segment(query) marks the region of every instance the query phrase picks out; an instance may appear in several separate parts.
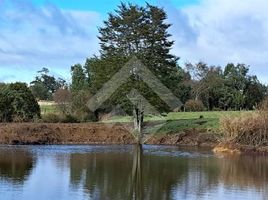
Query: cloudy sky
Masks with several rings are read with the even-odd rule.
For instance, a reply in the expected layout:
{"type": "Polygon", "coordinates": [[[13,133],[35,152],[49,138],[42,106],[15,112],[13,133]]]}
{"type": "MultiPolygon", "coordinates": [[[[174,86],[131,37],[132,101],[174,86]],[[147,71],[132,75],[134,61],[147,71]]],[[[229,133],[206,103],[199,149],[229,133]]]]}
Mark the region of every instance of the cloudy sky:
{"type": "MultiPolygon", "coordinates": [[[[120,2],[119,0],[24,0],[0,0],[0,82],[23,81],[30,82],[34,77],[37,71],[43,67],[48,67],[52,73],[66,79],[70,79],[70,66],[77,63],[83,63],[87,57],[98,53],[99,46],[97,36],[97,27],[102,26],[102,22],[107,16],[107,12],[113,11],[120,2]]],[[[181,63],[188,61],[194,62],[203,61],[215,65],[224,65],[230,62],[251,64],[251,74],[257,74],[262,82],[268,83],[268,0],[262,0],[147,0],[151,4],[158,5],[167,11],[169,20],[173,25],[170,30],[176,43],[173,50],[174,54],[181,57],[181,63]]],[[[145,1],[140,0],[130,1],[144,6],[145,1]]]]}

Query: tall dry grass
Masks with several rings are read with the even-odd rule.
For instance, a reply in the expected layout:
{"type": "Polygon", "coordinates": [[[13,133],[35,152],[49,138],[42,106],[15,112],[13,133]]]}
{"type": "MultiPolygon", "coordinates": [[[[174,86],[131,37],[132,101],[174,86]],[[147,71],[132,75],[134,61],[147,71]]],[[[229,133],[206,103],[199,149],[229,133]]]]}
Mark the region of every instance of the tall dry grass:
{"type": "Polygon", "coordinates": [[[260,106],[259,110],[255,112],[248,114],[243,114],[237,117],[226,116],[220,119],[220,128],[224,136],[225,141],[232,142],[245,145],[258,146],[263,146],[268,145],[268,99],[266,99],[260,106]]]}

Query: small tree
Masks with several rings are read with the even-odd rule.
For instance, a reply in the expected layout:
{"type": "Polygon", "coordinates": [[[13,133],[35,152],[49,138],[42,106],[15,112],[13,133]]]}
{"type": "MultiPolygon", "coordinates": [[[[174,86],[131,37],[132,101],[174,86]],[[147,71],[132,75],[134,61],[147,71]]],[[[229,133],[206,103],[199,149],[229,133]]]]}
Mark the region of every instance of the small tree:
{"type": "Polygon", "coordinates": [[[186,102],[185,105],[185,110],[191,112],[195,112],[204,111],[205,109],[204,105],[203,105],[202,101],[198,100],[190,100],[186,102]]]}
{"type": "Polygon", "coordinates": [[[66,85],[66,81],[60,78],[57,79],[53,76],[49,74],[49,70],[46,68],[44,68],[40,71],[38,71],[38,75],[36,76],[35,80],[31,82],[30,87],[31,90],[34,96],[39,100],[52,100],[53,96],[54,93],[60,88],[64,88],[66,85]]]}
{"type": "Polygon", "coordinates": [[[53,99],[54,97],[54,100],[57,104],[63,114],[69,114],[70,110],[71,93],[67,88],[65,89],[58,89],[55,93],[53,99]]]}
{"type": "Polygon", "coordinates": [[[40,118],[40,108],[36,100],[30,90],[25,83],[12,83],[14,84],[7,85],[1,89],[0,90],[0,121],[3,122],[23,122],[32,121],[36,118],[40,118]]]}

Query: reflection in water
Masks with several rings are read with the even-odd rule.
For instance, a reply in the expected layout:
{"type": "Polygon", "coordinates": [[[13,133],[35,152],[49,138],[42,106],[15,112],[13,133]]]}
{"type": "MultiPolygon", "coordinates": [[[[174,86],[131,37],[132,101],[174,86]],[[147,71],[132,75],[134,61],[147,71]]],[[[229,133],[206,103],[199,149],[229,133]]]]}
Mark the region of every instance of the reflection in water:
{"type": "Polygon", "coordinates": [[[122,199],[123,195],[128,194],[128,189],[127,187],[130,182],[131,162],[131,155],[125,152],[121,153],[120,152],[110,153],[95,152],[88,154],[73,154],[70,156],[70,160],[71,182],[74,188],[79,188],[80,185],[82,185],[92,199],[106,199],[108,196],[111,199],[122,199]]]}
{"type": "Polygon", "coordinates": [[[138,144],[134,146],[133,157],[132,176],[131,178],[132,178],[131,184],[129,185],[131,193],[130,191],[130,194],[129,199],[143,199],[143,184],[142,177],[143,179],[142,173],[142,169],[143,169],[142,165],[143,157],[142,159],[143,153],[142,145],[140,144],[138,144]]]}
{"type": "Polygon", "coordinates": [[[268,199],[268,158],[259,156],[234,156],[218,157],[207,152],[183,150],[176,147],[166,147],[144,146],[143,150],[140,146],[53,146],[49,147],[5,148],[0,147],[0,193],[4,200],[20,199],[25,200],[45,199],[56,200],[80,200],[101,199],[105,200],[138,199],[152,199],[156,200],[173,199],[258,199],[268,199]],[[21,187],[16,189],[17,185],[21,187]]]}
{"type": "Polygon", "coordinates": [[[268,159],[264,157],[258,156],[227,156],[223,159],[220,159],[218,164],[220,165],[221,171],[220,176],[220,180],[227,186],[231,186],[236,185],[240,187],[245,189],[247,188],[254,187],[257,189],[261,189],[267,186],[268,180],[268,159]]]}
{"type": "Polygon", "coordinates": [[[33,159],[32,154],[26,151],[22,150],[18,150],[10,151],[10,149],[2,149],[0,152],[0,175],[1,179],[5,179],[7,181],[19,182],[23,182],[29,175],[33,167],[34,160],[33,159]]]}
{"type": "Polygon", "coordinates": [[[93,154],[89,155],[79,154],[71,156],[71,171],[72,183],[77,186],[82,183],[93,199],[123,199],[154,199],[192,199],[209,197],[213,199],[213,195],[219,195],[217,190],[222,191],[222,195],[228,195],[224,190],[230,190],[229,195],[236,195],[232,193],[240,190],[241,195],[248,195],[248,188],[255,194],[253,190],[260,193],[264,197],[267,191],[268,159],[263,157],[231,157],[217,158],[211,155],[187,156],[169,156],[165,150],[163,155],[145,150],[144,154],[141,146],[133,146],[133,155],[127,153],[103,155],[93,154]]]}
{"type": "Polygon", "coordinates": [[[126,199],[127,196],[130,199],[171,199],[172,195],[172,190],[181,179],[187,171],[187,159],[183,158],[177,158],[162,156],[143,154],[143,151],[140,146],[134,146],[133,152],[116,153],[102,154],[104,153],[82,154],[77,154],[71,155],[70,167],[71,173],[71,181],[74,187],[78,187],[82,184],[86,190],[93,199],[114,199],[126,199]]]}

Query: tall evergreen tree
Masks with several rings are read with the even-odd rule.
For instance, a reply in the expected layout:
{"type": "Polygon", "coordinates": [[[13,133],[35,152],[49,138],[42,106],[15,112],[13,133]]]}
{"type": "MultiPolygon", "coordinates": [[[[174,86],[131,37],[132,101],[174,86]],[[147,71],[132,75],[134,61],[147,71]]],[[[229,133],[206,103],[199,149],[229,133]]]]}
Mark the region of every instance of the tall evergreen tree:
{"type": "MultiPolygon", "coordinates": [[[[162,83],[173,91],[178,97],[187,96],[190,89],[182,84],[184,77],[184,72],[177,64],[178,58],[170,53],[170,51],[174,43],[170,38],[171,35],[168,33],[168,29],[171,25],[166,23],[167,15],[163,9],[148,4],[144,7],[136,5],[122,3],[114,13],[110,13],[107,21],[104,21],[104,27],[99,29],[100,34],[99,38],[101,47],[100,53],[100,57],[96,57],[89,59],[86,67],[91,77],[91,90],[96,93],[103,85],[106,82],[134,56],[136,56],[162,83]]],[[[127,84],[125,84],[112,96],[111,101],[125,105],[131,106],[126,97],[132,88],[136,88],[145,98],[149,100],[152,105],[158,108],[162,111],[168,108],[150,89],[147,85],[132,75],[127,84]]]]}
{"type": "Polygon", "coordinates": [[[82,66],[83,65],[77,64],[71,67],[72,76],[72,80],[71,89],[73,92],[79,91],[83,89],[85,89],[87,81],[87,78],[82,66]]]}

